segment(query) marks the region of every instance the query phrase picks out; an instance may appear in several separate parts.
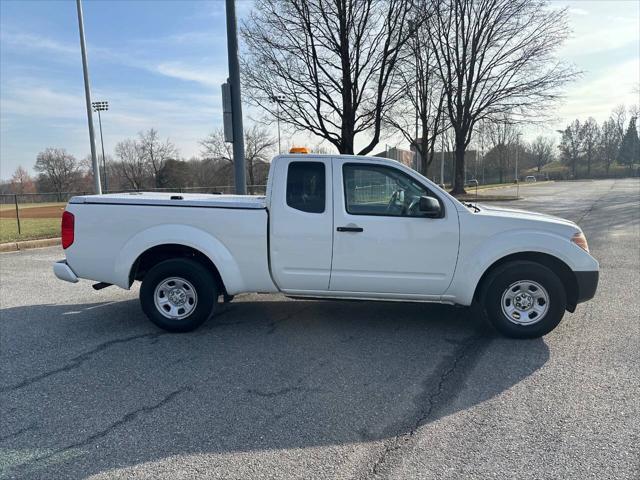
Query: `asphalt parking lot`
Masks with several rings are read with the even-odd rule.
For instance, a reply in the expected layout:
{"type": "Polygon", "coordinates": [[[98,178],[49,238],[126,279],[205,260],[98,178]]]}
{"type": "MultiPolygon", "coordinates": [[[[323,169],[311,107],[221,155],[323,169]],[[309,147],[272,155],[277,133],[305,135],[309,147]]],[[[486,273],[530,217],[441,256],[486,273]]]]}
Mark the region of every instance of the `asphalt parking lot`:
{"type": "Polygon", "coordinates": [[[367,478],[632,479],[640,472],[640,180],[626,180],[534,184],[521,188],[523,199],[507,205],[550,213],[577,221],[584,229],[595,257],[601,263],[601,281],[596,298],[567,316],[554,332],[542,339],[523,341],[507,340],[487,331],[470,310],[437,305],[361,302],[295,301],[276,295],[246,295],[220,308],[219,315],[195,332],[178,336],[159,331],[144,318],[137,299],[137,287],[130,292],[112,288],[95,292],[88,281],[73,285],[55,280],[50,264],[63,256],[57,247],[0,255],[0,415],[0,477],[5,478],[171,478],[305,478],[367,478]]]}

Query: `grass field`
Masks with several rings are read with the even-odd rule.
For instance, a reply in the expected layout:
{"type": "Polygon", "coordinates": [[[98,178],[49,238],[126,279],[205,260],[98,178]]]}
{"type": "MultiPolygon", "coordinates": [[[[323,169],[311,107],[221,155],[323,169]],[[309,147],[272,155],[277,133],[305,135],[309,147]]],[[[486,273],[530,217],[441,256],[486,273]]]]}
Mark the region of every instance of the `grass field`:
{"type": "Polygon", "coordinates": [[[15,218],[0,218],[0,243],[27,240],[58,237],[60,234],[60,218],[27,218],[21,219],[21,234],[19,235],[15,218]]]}
{"type": "Polygon", "coordinates": [[[32,203],[27,204],[19,204],[21,232],[19,235],[18,231],[15,210],[15,206],[6,204],[0,205],[0,243],[58,237],[60,234],[60,227],[61,215],[65,205],[64,203],[32,203]]]}
{"type": "MultiPolygon", "coordinates": [[[[19,210],[36,208],[49,207],[58,207],[63,208],[67,204],[64,202],[45,202],[41,203],[19,203],[18,206],[19,210]]],[[[0,211],[5,211],[9,210],[15,212],[15,206],[12,202],[8,204],[0,204],[0,211]]]]}

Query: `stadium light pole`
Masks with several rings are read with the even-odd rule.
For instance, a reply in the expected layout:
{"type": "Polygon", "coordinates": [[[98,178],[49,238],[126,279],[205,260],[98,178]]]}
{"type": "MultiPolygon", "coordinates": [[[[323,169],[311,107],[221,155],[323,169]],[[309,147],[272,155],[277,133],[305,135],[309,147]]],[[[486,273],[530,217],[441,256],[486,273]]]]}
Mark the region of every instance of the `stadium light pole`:
{"type": "Polygon", "coordinates": [[[106,166],[106,162],[104,148],[103,135],[101,121],[101,111],[108,111],[108,101],[99,101],[97,102],[92,102],[93,110],[98,113],[99,121],[99,126],[101,143],[102,159],[102,165],[104,180],[104,188],[105,192],[108,192],[108,183],[106,166]]]}
{"type": "Polygon", "coordinates": [[[282,153],[281,148],[281,141],[280,118],[280,103],[286,98],[282,95],[277,95],[270,97],[270,100],[276,104],[276,118],[277,122],[278,140],[278,153],[280,154],[282,153]]]}
{"type": "Polygon", "coordinates": [[[85,91],[86,108],[87,112],[90,143],[94,181],[95,193],[102,194],[99,166],[96,153],[92,112],[90,86],[88,70],[88,64],[85,39],[82,7],[81,0],[76,0],[77,11],[81,51],[82,60],[85,91]]]}

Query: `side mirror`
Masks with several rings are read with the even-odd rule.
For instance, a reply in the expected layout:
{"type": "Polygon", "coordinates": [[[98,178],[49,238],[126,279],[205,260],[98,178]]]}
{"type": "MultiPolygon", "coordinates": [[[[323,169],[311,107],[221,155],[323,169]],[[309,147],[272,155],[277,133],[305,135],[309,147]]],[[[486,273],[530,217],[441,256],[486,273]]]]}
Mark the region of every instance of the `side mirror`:
{"type": "Polygon", "coordinates": [[[424,216],[431,218],[435,218],[440,217],[442,212],[441,207],[439,202],[436,198],[427,196],[420,196],[419,207],[420,212],[424,214],[424,216]]]}

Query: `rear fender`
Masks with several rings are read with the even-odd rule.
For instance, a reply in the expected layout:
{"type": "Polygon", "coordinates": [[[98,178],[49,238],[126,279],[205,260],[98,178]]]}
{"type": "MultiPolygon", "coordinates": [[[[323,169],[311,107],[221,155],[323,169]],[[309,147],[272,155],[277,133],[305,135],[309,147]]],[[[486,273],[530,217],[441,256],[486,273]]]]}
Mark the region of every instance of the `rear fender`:
{"type": "Polygon", "coordinates": [[[129,289],[129,274],[134,263],[142,253],[151,248],[167,244],[175,244],[187,246],[199,251],[210,259],[216,267],[227,291],[231,293],[242,291],[244,283],[237,263],[227,248],[216,238],[207,232],[190,226],[177,224],[168,224],[155,226],[139,232],[124,245],[116,261],[114,271],[116,279],[115,284],[125,289],[129,289]]]}

